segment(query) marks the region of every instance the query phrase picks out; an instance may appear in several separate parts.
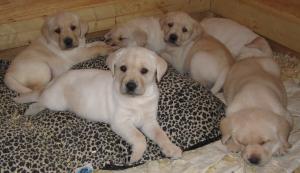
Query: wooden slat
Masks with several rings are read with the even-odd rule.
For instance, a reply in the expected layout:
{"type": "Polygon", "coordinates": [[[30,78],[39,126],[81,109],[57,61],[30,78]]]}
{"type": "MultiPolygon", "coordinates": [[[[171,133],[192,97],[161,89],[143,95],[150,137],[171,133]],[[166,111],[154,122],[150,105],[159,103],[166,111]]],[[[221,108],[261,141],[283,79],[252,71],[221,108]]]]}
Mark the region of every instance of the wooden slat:
{"type": "Polygon", "coordinates": [[[0,7],[0,50],[27,45],[28,43],[39,35],[40,29],[43,22],[43,16],[51,14],[64,9],[65,10],[72,11],[80,15],[81,18],[87,21],[90,27],[89,32],[95,32],[108,29],[119,22],[121,23],[138,16],[160,15],[163,13],[168,11],[181,10],[189,12],[200,12],[209,10],[210,0],[140,0],[136,1],[128,0],[63,0],[10,0],[1,2],[0,7]]]}
{"type": "Polygon", "coordinates": [[[251,28],[258,33],[262,35],[295,51],[300,52],[300,2],[297,0],[250,0],[252,1],[244,0],[212,0],[211,9],[213,12],[225,17],[227,17],[237,21],[251,28]]]}

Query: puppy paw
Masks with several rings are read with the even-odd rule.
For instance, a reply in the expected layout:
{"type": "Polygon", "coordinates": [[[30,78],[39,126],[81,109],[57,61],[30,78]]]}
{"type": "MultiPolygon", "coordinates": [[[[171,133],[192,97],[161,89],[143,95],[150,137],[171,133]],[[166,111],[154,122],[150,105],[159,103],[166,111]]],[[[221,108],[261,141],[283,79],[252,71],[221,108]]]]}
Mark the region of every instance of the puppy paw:
{"type": "Polygon", "coordinates": [[[283,147],[280,147],[274,154],[274,156],[282,156],[286,154],[287,153],[287,149],[283,147]]]}
{"type": "Polygon", "coordinates": [[[113,47],[108,45],[103,42],[101,42],[97,41],[99,42],[94,42],[87,45],[87,47],[91,50],[92,50],[97,54],[102,55],[100,56],[105,56],[113,52],[118,49],[117,47],[113,47]]]}
{"type": "Polygon", "coordinates": [[[228,151],[233,153],[237,153],[240,152],[241,149],[240,146],[233,143],[229,143],[231,144],[226,145],[228,151]]]}
{"type": "Polygon", "coordinates": [[[145,150],[146,150],[146,142],[145,144],[133,145],[132,150],[132,152],[130,160],[130,164],[131,164],[135,162],[136,162],[141,159],[143,155],[145,150]]]}
{"type": "Polygon", "coordinates": [[[169,146],[164,148],[163,150],[162,148],[162,152],[167,156],[165,157],[169,157],[173,159],[177,159],[182,157],[182,150],[178,147],[175,145],[173,144],[169,146]]]}

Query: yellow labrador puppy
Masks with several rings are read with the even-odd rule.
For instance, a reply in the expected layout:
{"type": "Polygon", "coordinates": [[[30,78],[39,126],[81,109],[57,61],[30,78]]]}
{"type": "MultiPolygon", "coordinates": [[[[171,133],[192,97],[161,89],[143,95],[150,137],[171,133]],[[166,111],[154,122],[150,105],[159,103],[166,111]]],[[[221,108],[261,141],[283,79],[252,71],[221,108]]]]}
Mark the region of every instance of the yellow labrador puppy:
{"type": "Polygon", "coordinates": [[[199,22],[206,32],[217,39],[225,45],[232,54],[237,60],[242,59],[249,57],[272,57],[272,51],[267,41],[263,38],[246,27],[230,19],[214,17],[212,18],[207,18],[199,22]]]}
{"type": "Polygon", "coordinates": [[[42,36],[35,41],[14,59],[8,69],[4,80],[6,85],[11,89],[19,93],[28,93],[35,90],[41,90],[51,80],[69,69],[73,65],[93,57],[93,56],[98,54],[105,55],[111,51],[111,48],[100,42],[95,42],[90,44],[86,44],[85,36],[88,30],[88,25],[84,21],[80,20],[78,16],[72,13],[66,12],[62,12],[52,16],[47,17],[42,28],[42,36]]]}
{"type": "Polygon", "coordinates": [[[160,26],[159,19],[154,17],[139,17],[137,18],[129,21],[125,23],[115,27],[106,34],[105,37],[106,43],[113,46],[123,47],[132,46],[138,46],[145,47],[149,49],[158,53],[159,52],[164,48],[165,44],[163,38],[163,33],[160,26]]]}
{"type": "Polygon", "coordinates": [[[224,94],[227,105],[226,116],[221,122],[222,143],[225,144],[230,151],[237,152],[241,151],[243,159],[250,164],[258,165],[262,165],[266,163],[271,159],[272,155],[284,154],[290,146],[288,139],[292,126],[292,120],[288,111],[287,110],[287,98],[284,86],[280,79],[280,71],[278,66],[271,58],[265,57],[252,57],[238,61],[235,65],[233,65],[229,73],[224,86],[224,94]]]}
{"type": "Polygon", "coordinates": [[[177,69],[181,73],[190,73],[192,78],[200,82],[207,87],[209,87],[213,93],[217,93],[222,88],[227,74],[234,60],[231,54],[223,44],[205,32],[199,23],[187,14],[182,12],[169,12],[161,20],[161,26],[164,33],[164,39],[166,43],[166,48],[162,51],[161,56],[177,69]]]}
{"type": "Polygon", "coordinates": [[[148,137],[153,140],[161,147],[164,154],[168,157],[177,158],[181,157],[182,152],[180,148],[173,144],[171,142],[165,133],[160,127],[156,119],[157,113],[159,93],[156,82],[160,80],[164,74],[167,68],[167,63],[153,52],[144,48],[137,47],[125,48],[119,50],[108,58],[108,62],[111,72],[93,69],[85,70],[73,70],[65,73],[55,80],[38,96],[39,94],[22,96],[15,99],[18,102],[38,102],[31,105],[25,114],[35,114],[46,108],[57,111],[71,111],[83,118],[94,121],[99,121],[109,123],[114,131],[132,145],[132,149],[131,162],[138,161],[142,156],[147,146],[144,134],[148,137]]]}

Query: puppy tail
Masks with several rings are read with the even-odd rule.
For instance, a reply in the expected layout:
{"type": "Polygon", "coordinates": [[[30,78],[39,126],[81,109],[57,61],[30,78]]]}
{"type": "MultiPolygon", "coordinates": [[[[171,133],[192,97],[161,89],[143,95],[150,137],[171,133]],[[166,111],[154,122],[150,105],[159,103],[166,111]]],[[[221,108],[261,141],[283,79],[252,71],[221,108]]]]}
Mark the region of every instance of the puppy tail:
{"type": "Polygon", "coordinates": [[[8,72],[5,76],[4,81],[4,82],[8,87],[9,88],[12,90],[13,90],[19,93],[25,93],[33,91],[31,90],[33,89],[27,88],[27,87],[23,85],[19,82],[8,72]]]}
{"type": "Polygon", "coordinates": [[[35,115],[47,108],[44,107],[44,106],[38,103],[33,103],[33,105],[32,103],[26,111],[25,111],[24,115],[35,115]]]}
{"type": "Polygon", "coordinates": [[[222,88],[225,82],[227,75],[229,71],[230,67],[226,67],[226,68],[222,70],[222,71],[219,75],[214,85],[211,89],[211,92],[214,94],[218,93],[222,88]]]}
{"type": "Polygon", "coordinates": [[[17,103],[28,103],[37,102],[39,98],[41,91],[32,91],[32,92],[21,94],[18,96],[12,99],[17,103]]]}

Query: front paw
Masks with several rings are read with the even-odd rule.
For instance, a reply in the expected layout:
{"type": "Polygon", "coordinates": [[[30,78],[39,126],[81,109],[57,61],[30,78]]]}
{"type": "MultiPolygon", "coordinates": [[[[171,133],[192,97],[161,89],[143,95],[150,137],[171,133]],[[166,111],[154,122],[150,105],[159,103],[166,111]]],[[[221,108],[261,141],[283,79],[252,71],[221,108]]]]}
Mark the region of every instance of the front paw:
{"type": "Polygon", "coordinates": [[[113,47],[108,45],[103,42],[98,42],[100,41],[91,43],[88,45],[86,46],[89,47],[91,49],[95,50],[97,54],[102,55],[100,56],[105,56],[113,52],[119,48],[113,47]]]}
{"type": "Polygon", "coordinates": [[[288,152],[286,148],[284,147],[280,147],[275,153],[274,151],[274,156],[282,156],[286,154],[288,152]]]}
{"type": "Polygon", "coordinates": [[[237,153],[241,151],[241,147],[238,145],[234,143],[230,143],[226,145],[228,151],[235,153],[237,153]]]}
{"type": "Polygon", "coordinates": [[[146,143],[146,142],[144,143],[136,144],[132,146],[132,152],[130,160],[130,164],[134,163],[135,162],[136,162],[141,159],[145,151],[147,146],[146,143]]]}
{"type": "Polygon", "coordinates": [[[169,157],[173,159],[177,159],[182,157],[182,150],[178,147],[175,145],[173,144],[169,146],[164,148],[163,150],[162,148],[162,152],[166,155],[164,156],[169,157]]]}

